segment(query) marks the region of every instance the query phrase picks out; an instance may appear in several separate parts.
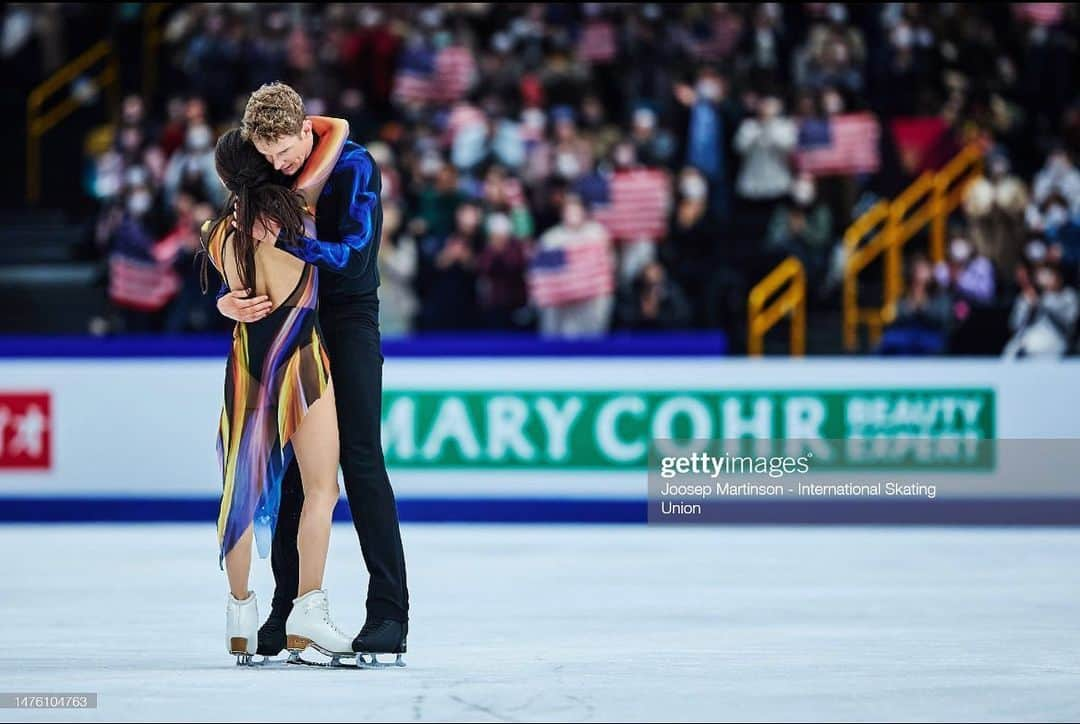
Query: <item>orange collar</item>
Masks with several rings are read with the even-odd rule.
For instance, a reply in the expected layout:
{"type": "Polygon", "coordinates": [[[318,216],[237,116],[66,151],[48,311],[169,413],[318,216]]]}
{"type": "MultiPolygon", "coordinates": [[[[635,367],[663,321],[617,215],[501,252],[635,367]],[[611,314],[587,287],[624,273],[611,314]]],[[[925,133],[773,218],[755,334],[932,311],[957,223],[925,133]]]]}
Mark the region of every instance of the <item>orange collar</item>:
{"type": "Polygon", "coordinates": [[[315,204],[331,172],[339,159],[349,134],[349,126],[347,120],[335,118],[318,116],[309,116],[313,132],[318,135],[318,140],[302,171],[293,186],[294,190],[302,192],[309,205],[313,214],[315,204]]]}

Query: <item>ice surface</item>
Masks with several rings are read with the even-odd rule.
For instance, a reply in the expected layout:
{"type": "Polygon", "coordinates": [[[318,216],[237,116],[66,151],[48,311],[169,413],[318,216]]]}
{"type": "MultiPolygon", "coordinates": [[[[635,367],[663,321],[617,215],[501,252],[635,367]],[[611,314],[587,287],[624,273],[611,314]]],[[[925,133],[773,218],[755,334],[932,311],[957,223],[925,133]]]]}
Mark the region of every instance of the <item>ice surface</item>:
{"type": "MultiPolygon", "coordinates": [[[[0,710],[0,720],[306,721],[873,720],[1080,720],[1080,531],[1066,529],[749,527],[680,529],[633,526],[416,525],[404,527],[412,608],[406,670],[237,669],[224,649],[225,575],[219,571],[212,525],[147,525],[0,526],[4,573],[0,581],[0,692],[98,692],[98,710],[40,712],[0,710]]],[[[346,631],[361,627],[366,576],[351,527],[335,526],[326,583],[334,616],[346,631]]],[[[256,560],[255,586],[263,615],[268,610],[272,583],[268,561],[256,560]]]]}

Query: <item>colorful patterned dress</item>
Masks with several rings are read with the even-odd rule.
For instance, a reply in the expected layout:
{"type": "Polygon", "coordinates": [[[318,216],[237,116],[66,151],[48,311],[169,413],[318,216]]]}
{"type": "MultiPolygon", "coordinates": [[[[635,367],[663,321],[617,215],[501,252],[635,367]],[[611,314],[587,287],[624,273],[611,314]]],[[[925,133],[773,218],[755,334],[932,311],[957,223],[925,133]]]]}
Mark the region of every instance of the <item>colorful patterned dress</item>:
{"type": "MultiPolygon", "coordinates": [[[[254,323],[237,323],[226,367],[223,408],[220,417],[217,450],[223,478],[223,489],[218,523],[219,565],[251,523],[260,557],[268,557],[278,514],[282,478],[294,455],[290,441],[311,405],[325,393],[330,379],[330,368],[317,317],[318,271],[312,264],[302,264],[294,290],[267,316],[254,323]]],[[[224,220],[211,229],[209,222],[203,226],[203,243],[218,272],[235,270],[234,262],[226,269],[222,250],[231,226],[224,220]]],[[[270,269],[275,267],[273,255],[280,255],[279,272],[295,274],[297,263],[286,263],[293,258],[280,249],[267,249],[270,269]]]]}
{"type": "MultiPolygon", "coordinates": [[[[218,455],[224,481],[218,524],[220,563],[252,522],[259,556],[268,558],[277,521],[283,475],[293,458],[291,438],[311,405],[326,391],[331,371],[317,317],[319,282],[317,265],[326,253],[335,257],[347,252],[345,245],[314,243],[314,250],[305,247],[286,252],[280,245],[259,249],[259,265],[278,289],[293,289],[268,316],[253,324],[237,323],[227,364],[224,403],[219,425],[218,455]]],[[[310,247],[316,235],[315,212],[332,173],[348,144],[349,125],[343,120],[310,115],[317,142],[292,187],[305,202],[304,237],[310,247]]],[[[222,257],[230,227],[224,221],[211,229],[209,222],[203,227],[203,245],[218,271],[235,269],[235,258],[228,254],[230,267],[224,266],[222,257]]],[[[222,274],[227,286],[238,274],[222,274]]]]}

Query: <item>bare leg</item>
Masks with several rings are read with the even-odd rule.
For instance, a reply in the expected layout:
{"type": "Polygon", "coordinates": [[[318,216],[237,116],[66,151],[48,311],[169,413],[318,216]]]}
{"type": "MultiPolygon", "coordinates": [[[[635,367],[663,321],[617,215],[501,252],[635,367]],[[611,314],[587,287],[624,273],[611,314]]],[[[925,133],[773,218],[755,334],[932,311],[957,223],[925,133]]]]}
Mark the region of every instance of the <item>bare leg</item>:
{"type": "Polygon", "coordinates": [[[299,596],[321,588],[328,549],[332,514],[340,495],[338,484],[339,448],[338,426],[332,380],[325,393],[310,407],[301,424],[292,437],[293,450],[300,470],[304,495],[297,539],[299,558],[299,596]]]}
{"type": "Polygon", "coordinates": [[[248,587],[251,563],[253,532],[253,526],[249,526],[226,556],[224,560],[231,593],[238,600],[242,601],[247,599],[249,595],[248,587]]]}

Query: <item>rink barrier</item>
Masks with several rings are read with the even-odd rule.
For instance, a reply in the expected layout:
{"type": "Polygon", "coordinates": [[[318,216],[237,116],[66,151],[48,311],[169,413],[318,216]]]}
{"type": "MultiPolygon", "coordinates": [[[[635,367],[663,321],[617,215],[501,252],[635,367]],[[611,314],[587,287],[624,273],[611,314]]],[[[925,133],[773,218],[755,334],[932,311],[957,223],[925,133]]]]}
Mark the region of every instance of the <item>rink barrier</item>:
{"type": "MultiPolygon", "coordinates": [[[[921,501],[896,501],[848,500],[831,502],[779,501],[733,501],[722,523],[737,524],[991,525],[995,526],[1030,525],[1080,526],[1080,498],[1028,499],[988,498],[980,499],[921,501]]],[[[491,523],[532,524],[584,523],[645,525],[647,514],[646,501],[578,498],[456,498],[412,497],[397,500],[399,519],[404,523],[491,523]]],[[[219,500],[210,498],[52,497],[0,497],[0,523],[130,523],[202,522],[213,526],[219,513],[219,500]]],[[[343,499],[335,509],[334,520],[340,522],[352,521],[347,504],[343,499]]],[[[654,525],[649,528],[666,528],[682,526],[654,525]]]]}
{"type": "MultiPolygon", "coordinates": [[[[383,337],[382,352],[386,358],[467,357],[636,357],[726,356],[729,351],[729,338],[722,332],[652,333],[614,334],[602,338],[573,340],[543,339],[531,334],[426,334],[422,337],[410,338],[383,337]]],[[[70,336],[0,336],[0,359],[52,358],[226,358],[232,338],[226,335],[148,336],[132,335],[109,337],[70,336]]]]}

